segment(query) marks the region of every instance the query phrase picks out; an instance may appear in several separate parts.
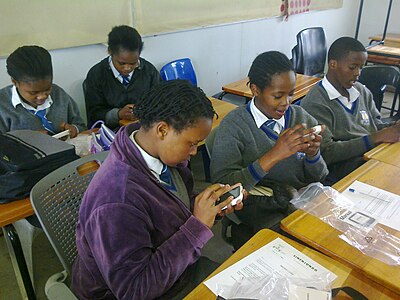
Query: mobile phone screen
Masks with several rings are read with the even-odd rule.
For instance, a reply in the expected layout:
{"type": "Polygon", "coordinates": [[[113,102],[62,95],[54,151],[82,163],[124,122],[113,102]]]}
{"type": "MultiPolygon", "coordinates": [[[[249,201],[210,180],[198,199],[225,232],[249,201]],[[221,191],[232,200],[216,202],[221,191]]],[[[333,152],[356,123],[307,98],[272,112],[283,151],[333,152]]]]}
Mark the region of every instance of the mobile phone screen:
{"type": "Polygon", "coordinates": [[[220,200],[215,204],[218,204],[226,200],[228,197],[233,196],[234,198],[234,199],[240,196],[241,192],[241,188],[242,187],[238,186],[237,187],[231,190],[220,196],[220,200]]]}

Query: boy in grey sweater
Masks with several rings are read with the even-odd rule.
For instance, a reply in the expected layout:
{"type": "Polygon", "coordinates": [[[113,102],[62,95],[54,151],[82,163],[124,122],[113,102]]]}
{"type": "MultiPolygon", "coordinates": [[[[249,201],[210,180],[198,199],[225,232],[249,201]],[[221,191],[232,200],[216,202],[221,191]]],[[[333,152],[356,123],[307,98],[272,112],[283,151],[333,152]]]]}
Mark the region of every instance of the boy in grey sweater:
{"type": "Polygon", "coordinates": [[[343,37],[336,40],[331,46],[328,52],[328,71],[324,79],[310,91],[302,101],[301,106],[317,119],[319,123],[326,125],[327,127],[323,135],[323,141],[321,146],[322,154],[328,165],[330,173],[328,183],[334,183],[364,163],[363,154],[380,143],[385,142],[391,143],[399,141],[400,135],[400,123],[392,126],[381,121],[379,112],[375,106],[371,92],[364,86],[356,81],[367,59],[367,53],[365,47],[356,39],[348,37],[343,37]]]}
{"type": "Polygon", "coordinates": [[[38,46],[23,46],[14,51],[7,59],[7,70],[13,84],[0,90],[0,133],[3,133],[14,130],[29,129],[43,131],[50,134],[54,134],[64,130],[70,130],[70,137],[74,137],[81,131],[87,129],[79,114],[78,106],[74,101],[63,89],[52,83],[53,73],[51,59],[50,55],[46,49],[38,46]]]}

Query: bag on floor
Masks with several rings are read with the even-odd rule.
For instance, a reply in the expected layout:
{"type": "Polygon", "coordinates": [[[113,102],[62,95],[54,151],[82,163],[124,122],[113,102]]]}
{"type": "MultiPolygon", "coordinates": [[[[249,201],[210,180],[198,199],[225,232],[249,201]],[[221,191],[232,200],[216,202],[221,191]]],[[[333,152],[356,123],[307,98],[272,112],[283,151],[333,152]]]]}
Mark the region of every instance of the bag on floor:
{"type": "Polygon", "coordinates": [[[31,130],[18,130],[5,133],[0,135],[0,203],[5,203],[24,198],[28,196],[32,187],[42,178],[54,170],[80,157],[75,154],[74,146],[45,134],[31,130]]]}

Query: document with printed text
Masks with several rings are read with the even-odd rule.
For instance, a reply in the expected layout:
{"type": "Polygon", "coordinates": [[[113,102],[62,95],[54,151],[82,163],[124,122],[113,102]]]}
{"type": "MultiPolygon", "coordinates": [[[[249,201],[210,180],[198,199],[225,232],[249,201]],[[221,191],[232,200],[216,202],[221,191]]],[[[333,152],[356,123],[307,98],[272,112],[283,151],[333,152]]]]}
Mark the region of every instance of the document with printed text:
{"type": "Polygon", "coordinates": [[[335,280],[337,276],[290,245],[281,239],[276,237],[276,239],[249,255],[226,269],[203,283],[217,296],[217,290],[219,285],[232,286],[244,278],[258,278],[267,276],[273,273],[278,276],[287,277],[291,277],[307,279],[316,278],[328,278],[329,282],[335,280]]]}
{"type": "Polygon", "coordinates": [[[400,231],[400,196],[395,194],[358,181],[355,181],[341,194],[353,202],[355,207],[360,210],[378,219],[378,222],[392,228],[400,231]]]}

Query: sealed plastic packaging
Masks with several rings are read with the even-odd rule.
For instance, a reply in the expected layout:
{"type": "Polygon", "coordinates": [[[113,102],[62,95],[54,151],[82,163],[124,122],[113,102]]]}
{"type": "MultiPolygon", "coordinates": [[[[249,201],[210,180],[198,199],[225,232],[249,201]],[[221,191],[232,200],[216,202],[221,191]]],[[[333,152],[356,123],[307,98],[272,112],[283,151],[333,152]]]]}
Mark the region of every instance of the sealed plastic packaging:
{"type": "Polygon", "coordinates": [[[291,202],[296,208],[301,209],[320,219],[334,228],[342,232],[339,237],[365,254],[390,265],[400,265],[400,238],[389,233],[379,222],[379,218],[372,217],[357,209],[351,201],[334,189],[328,186],[324,186],[319,183],[314,183],[301,190],[298,194],[291,202]]]}
{"type": "Polygon", "coordinates": [[[288,299],[292,300],[309,299],[311,295],[319,294],[323,299],[330,300],[331,298],[331,293],[330,278],[315,278],[309,279],[282,277],[279,273],[272,273],[271,275],[263,277],[251,278],[244,278],[232,286],[227,286],[221,285],[217,287],[218,295],[226,299],[250,299],[271,300],[280,299],[284,300],[288,299]]]}

